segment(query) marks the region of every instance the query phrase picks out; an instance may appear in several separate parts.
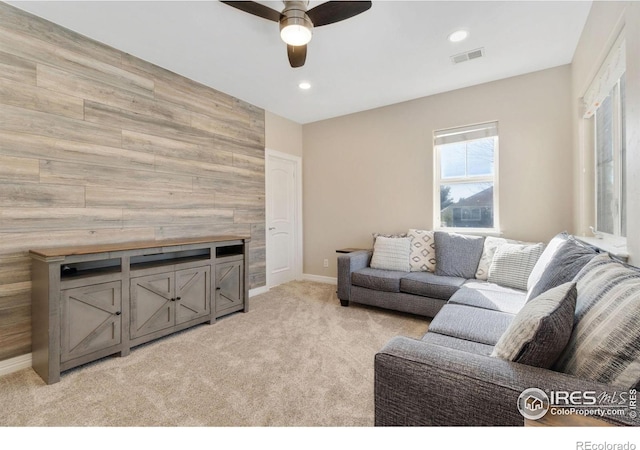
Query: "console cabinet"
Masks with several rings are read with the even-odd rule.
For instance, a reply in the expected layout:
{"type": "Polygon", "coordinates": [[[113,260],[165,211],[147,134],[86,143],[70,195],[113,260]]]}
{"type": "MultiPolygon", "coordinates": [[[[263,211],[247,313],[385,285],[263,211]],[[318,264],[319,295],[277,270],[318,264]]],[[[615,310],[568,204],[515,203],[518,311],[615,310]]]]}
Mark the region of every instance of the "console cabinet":
{"type": "Polygon", "coordinates": [[[248,312],[248,238],[227,236],[165,241],[152,241],[112,245],[38,249],[31,250],[32,264],[32,353],[34,370],[49,384],[59,381],[61,372],[112,354],[128,355],[132,347],[202,323],[214,323],[216,318],[238,311],[248,312]]]}

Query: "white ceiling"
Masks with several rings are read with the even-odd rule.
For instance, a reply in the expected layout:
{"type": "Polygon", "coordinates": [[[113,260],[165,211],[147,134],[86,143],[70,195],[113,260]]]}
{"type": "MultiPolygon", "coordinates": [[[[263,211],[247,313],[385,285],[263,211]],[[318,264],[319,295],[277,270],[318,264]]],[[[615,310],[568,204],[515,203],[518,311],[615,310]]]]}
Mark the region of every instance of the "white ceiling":
{"type": "MultiPolygon", "coordinates": [[[[302,68],[294,69],[289,66],[285,44],[280,40],[278,24],[245,13],[214,0],[199,1],[12,1],[8,3],[85,35],[302,124],[408,100],[570,63],[591,5],[591,1],[375,1],[369,11],[345,21],[317,28],[308,47],[307,63],[302,68]],[[486,57],[454,65],[449,56],[482,47],[486,57]],[[469,39],[457,44],[447,42],[448,33],[461,28],[470,31],[469,39]],[[304,80],[313,84],[309,91],[299,90],[298,83],[304,80]]],[[[283,3],[279,1],[262,1],[266,5],[281,11],[283,3]]],[[[310,1],[310,8],[324,2],[310,1]]]]}

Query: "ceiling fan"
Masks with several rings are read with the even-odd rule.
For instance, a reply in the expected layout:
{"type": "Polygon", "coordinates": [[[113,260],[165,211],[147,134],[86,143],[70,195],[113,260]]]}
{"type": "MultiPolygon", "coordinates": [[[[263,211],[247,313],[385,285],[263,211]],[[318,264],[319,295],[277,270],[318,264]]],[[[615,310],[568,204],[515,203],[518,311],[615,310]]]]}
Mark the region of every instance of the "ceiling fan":
{"type": "Polygon", "coordinates": [[[287,45],[287,53],[291,67],[301,67],[305,63],[307,51],[307,43],[311,40],[313,28],[338,22],[360,14],[370,9],[372,5],[372,1],[328,1],[308,10],[309,1],[284,1],[285,8],[280,12],[254,1],[223,1],[221,2],[248,13],[280,24],[280,34],[282,39],[287,45]]]}

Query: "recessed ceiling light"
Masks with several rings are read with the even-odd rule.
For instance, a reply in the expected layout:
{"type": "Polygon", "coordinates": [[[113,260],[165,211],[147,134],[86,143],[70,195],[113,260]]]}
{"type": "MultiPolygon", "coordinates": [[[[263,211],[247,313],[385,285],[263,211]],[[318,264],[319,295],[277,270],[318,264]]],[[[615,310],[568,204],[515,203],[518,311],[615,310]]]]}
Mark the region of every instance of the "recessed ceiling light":
{"type": "Polygon", "coordinates": [[[448,36],[448,40],[451,42],[458,42],[462,41],[467,38],[469,34],[468,31],[464,30],[459,30],[452,33],[448,36]]]}
{"type": "Polygon", "coordinates": [[[311,84],[308,82],[300,82],[299,84],[299,88],[305,90],[307,90],[311,88],[311,84]]]}

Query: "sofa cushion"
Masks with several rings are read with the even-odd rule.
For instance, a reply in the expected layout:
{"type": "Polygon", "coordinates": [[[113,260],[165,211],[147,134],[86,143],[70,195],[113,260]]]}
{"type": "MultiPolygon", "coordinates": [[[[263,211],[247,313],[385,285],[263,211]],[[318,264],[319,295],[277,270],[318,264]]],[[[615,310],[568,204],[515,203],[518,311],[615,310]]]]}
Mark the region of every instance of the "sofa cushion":
{"type": "Polygon", "coordinates": [[[545,269],[556,253],[561,245],[568,239],[569,235],[567,232],[562,232],[557,234],[554,238],[552,238],[543,251],[531,272],[527,281],[527,286],[525,290],[529,290],[537,283],[545,269]]]}
{"type": "Polygon", "coordinates": [[[410,263],[410,271],[423,271],[434,272],[436,263],[434,232],[425,230],[410,229],[407,235],[411,240],[410,263]]]}
{"type": "Polygon", "coordinates": [[[539,279],[529,290],[527,294],[527,300],[532,299],[544,292],[552,288],[573,280],[579,272],[597,253],[594,249],[579,242],[571,236],[568,236],[566,240],[562,242],[546,266],[539,279]]]}
{"type": "Polygon", "coordinates": [[[370,267],[376,269],[402,271],[408,272],[410,269],[409,258],[410,254],[411,238],[390,238],[379,236],[376,240],[370,265],[370,267]]]}
{"type": "Polygon", "coordinates": [[[436,266],[435,275],[459,277],[469,279],[474,278],[476,271],[483,249],[484,237],[462,235],[462,234],[437,231],[435,233],[436,266]]]}
{"type": "Polygon", "coordinates": [[[432,344],[476,354],[487,356],[490,356],[494,347],[489,345],[448,336],[433,332],[428,332],[423,336],[422,341],[432,344]]]}
{"type": "Polygon", "coordinates": [[[588,380],[600,382],[624,388],[635,387],[640,381],[640,302],[640,270],[611,259],[607,253],[593,257],[584,267],[575,278],[578,295],[573,329],[568,345],[554,366],[555,370],[588,380]]]}
{"type": "Polygon", "coordinates": [[[506,330],[513,319],[514,315],[497,311],[449,303],[442,308],[431,322],[429,326],[429,331],[466,340],[494,346],[506,330]]]}
{"type": "Polygon", "coordinates": [[[439,276],[428,272],[413,272],[401,278],[400,285],[400,291],[417,295],[445,300],[448,300],[463,284],[466,280],[464,278],[439,276]]]}
{"type": "Polygon", "coordinates": [[[400,281],[402,277],[408,274],[407,272],[395,271],[391,271],[366,267],[368,268],[361,269],[352,273],[351,278],[352,285],[358,286],[374,290],[389,292],[400,292],[400,281]]]}
{"type": "Polygon", "coordinates": [[[498,342],[491,355],[506,360],[543,368],[550,368],[558,358],[567,344],[572,331],[577,293],[575,283],[568,282],[547,291],[528,302],[516,316],[498,342]]]}
{"type": "Polygon", "coordinates": [[[498,247],[495,253],[489,272],[488,281],[507,287],[524,290],[527,290],[527,281],[532,270],[544,249],[544,245],[540,243],[538,244],[503,244],[498,247]]]}
{"type": "Polygon", "coordinates": [[[525,304],[526,293],[525,291],[508,288],[491,283],[475,280],[469,280],[464,283],[460,289],[451,296],[448,303],[471,306],[513,314],[517,314],[525,304]]]}

